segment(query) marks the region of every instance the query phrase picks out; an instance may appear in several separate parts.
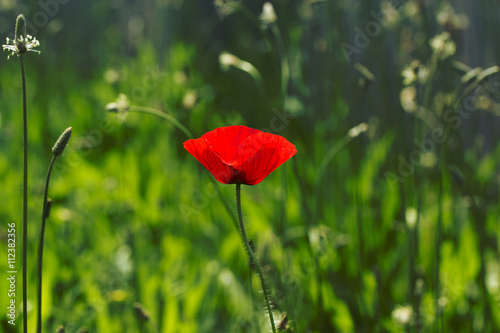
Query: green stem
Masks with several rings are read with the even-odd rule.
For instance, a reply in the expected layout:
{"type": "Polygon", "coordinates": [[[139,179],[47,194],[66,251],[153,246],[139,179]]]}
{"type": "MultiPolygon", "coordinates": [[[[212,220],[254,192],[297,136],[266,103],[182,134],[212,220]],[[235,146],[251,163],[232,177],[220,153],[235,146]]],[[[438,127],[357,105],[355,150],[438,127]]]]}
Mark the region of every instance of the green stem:
{"type": "MultiPolygon", "coordinates": [[[[130,111],[145,113],[157,116],[161,118],[170,122],[175,125],[185,133],[189,140],[194,137],[191,132],[181,124],[177,120],[171,116],[159,110],[153,108],[138,106],[131,106],[129,110],[130,111]]],[[[223,205],[226,211],[231,217],[234,226],[238,231],[238,223],[234,214],[232,210],[227,202],[222,195],[220,197],[223,205]]],[[[217,182],[214,178],[210,178],[216,187],[217,182]]]]}
{"type": "Polygon", "coordinates": [[[23,56],[21,53],[20,58],[22,78],[23,109],[23,245],[22,243],[23,251],[23,274],[22,278],[23,282],[23,328],[25,333],[27,332],[27,223],[27,198],[28,176],[28,137],[27,122],[26,89],[25,72],[24,67],[23,56]]]}
{"type": "Polygon", "coordinates": [[[50,178],[53,166],[57,157],[54,154],[50,163],[46,179],[44,194],[42,214],[42,220],[40,236],[38,251],[38,280],[37,301],[38,305],[37,314],[37,333],[42,333],[42,321],[41,317],[42,301],[42,273],[43,251],[45,224],[47,216],[47,197],[50,178]]]}
{"type": "Polygon", "coordinates": [[[153,332],[157,333],[160,332],[158,327],[156,323],[150,318],[149,321],[150,327],[152,328],[153,332]]]}
{"type": "Polygon", "coordinates": [[[279,28],[276,23],[272,23],[271,30],[275,38],[281,65],[281,92],[283,100],[283,108],[285,101],[288,91],[288,85],[290,77],[290,67],[288,57],[285,46],[284,41],[279,28]]]}
{"type": "MultiPolygon", "coordinates": [[[[252,278],[252,272],[254,265],[252,260],[250,258],[249,263],[249,271],[248,269],[249,277],[249,291],[251,299],[252,309],[252,315],[255,308],[255,304],[256,304],[253,293],[252,278]]],[[[258,327],[258,322],[257,317],[253,315],[252,318],[254,327],[258,327]]],[[[250,247],[254,250],[254,248],[252,240],[249,240],[250,247]]]]}
{"type": "Polygon", "coordinates": [[[469,96],[482,82],[483,80],[489,76],[496,74],[500,71],[500,67],[498,66],[493,66],[491,67],[486,69],[477,75],[476,80],[463,90],[463,92],[458,97],[453,105],[453,108],[456,109],[461,105],[462,105],[465,98],[469,96]]]}
{"type": "MultiPolygon", "coordinates": [[[[225,198],[222,194],[219,194],[220,199],[226,211],[231,218],[233,225],[236,229],[237,230],[239,229],[237,219],[233,211],[225,198]]],[[[210,177],[210,179],[214,185],[214,186],[218,186],[218,184],[214,177],[210,177]]]]}
{"type": "MultiPolygon", "coordinates": [[[[281,77],[281,89],[283,106],[285,100],[289,78],[290,69],[289,62],[282,36],[276,23],[271,23],[271,32],[274,36],[276,42],[278,58],[280,59],[281,68],[279,69],[281,77]]],[[[248,19],[262,34],[269,50],[272,50],[273,38],[266,28],[263,29],[261,23],[252,12],[239,2],[237,6],[240,13],[248,19]]],[[[259,72],[255,69],[259,77],[250,73],[254,79],[258,84],[260,88],[265,89],[264,83],[259,72]]],[[[273,63],[273,67],[276,71],[278,70],[274,61],[273,63]]]]}
{"type": "Polygon", "coordinates": [[[443,146],[441,150],[440,163],[441,171],[441,175],[439,183],[438,204],[438,216],[436,232],[435,259],[435,274],[434,278],[435,288],[435,297],[434,301],[436,321],[436,332],[441,332],[440,327],[441,311],[439,303],[440,291],[440,274],[441,252],[443,221],[443,178],[445,175],[445,147],[443,146]]]}
{"type": "Polygon", "coordinates": [[[131,106],[129,110],[129,111],[133,112],[131,111],[146,113],[158,116],[166,120],[185,133],[189,138],[193,137],[192,133],[189,130],[173,117],[170,115],[153,108],[146,107],[132,106],[131,106]]]}
{"type": "Polygon", "coordinates": [[[314,184],[313,184],[316,194],[321,184],[323,177],[329,164],[333,159],[339,151],[340,151],[352,141],[356,137],[348,133],[333,145],[328,151],[323,158],[320,164],[317,169],[316,176],[314,180],[314,184]]]}
{"type": "MultiPolygon", "coordinates": [[[[416,281],[416,267],[419,250],[419,233],[420,219],[422,208],[423,189],[424,171],[420,165],[416,165],[414,174],[413,175],[413,194],[412,201],[417,213],[415,224],[409,231],[410,257],[410,272],[409,276],[410,288],[410,298],[413,306],[415,323],[417,323],[416,330],[420,330],[420,311],[419,307],[420,303],[420,296],[415,295],[416,281]]],[[[414,136],[419,139],[420,142],[425,139],[427,130],[424,122],[415,117],[414,136]]],[[[416,84],[417,94],[416,98],[417,104],[420,99],[421,93],[421,88],[419,84],[416,84]]],[[[428,108],[427,104],[423,104],[424,108],[428,108]]],[[[424,89],[427,94],[427,89],[424,89]]],[[[425,100],[428,97],[424,97],[425,100]]],[[[427,101],[422,102],[427,103],[427,101]]]]}
{"type": "Polygon", "coordinates": [[[431,59],[430,73],[424,91],[422,104],[426,109],[430,109],[430,100],[433,84],[434,79],[437,69],[439,60],[438,60],[437,56],[433,55],[431,59]]]}
{"type": "Polygon", "coordinates": [[[237,209],[240,229],[243,240],[246,248],[258,271],[259,277],[261,281],[263,291],[269,316],[269,319],[271,323],[272,332],[276,333],[276,331],[270,303],[269,297],[262,270],[257,258],[250,245],[248,240],[242,218],[241,203],[240,193],[241,191],[241,184],[236,184],[236,195],[237,209]]]}
{"type": "Polygon", "coordinates": [[[280,237],[283,237],[285,232],[285,228],[287,223],[287,213],[286,209],[287,193],[287,169],[285,165],[281,170],[281,179],[283,186],[282,184],[281,201],[280,212],[279,229],[279,233],[280,237]]]}

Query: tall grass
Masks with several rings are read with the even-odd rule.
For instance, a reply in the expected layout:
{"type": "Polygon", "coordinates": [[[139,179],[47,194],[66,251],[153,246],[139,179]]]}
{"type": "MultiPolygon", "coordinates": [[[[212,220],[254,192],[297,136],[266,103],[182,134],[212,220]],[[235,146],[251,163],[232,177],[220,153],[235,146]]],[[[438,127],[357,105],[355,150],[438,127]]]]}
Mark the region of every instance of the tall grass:
{"type": "MultiPolygon", "coordinates": [[[[499,194],[498,78],[494,67],[500,47],[496,34],[498,7],[490,1],[481,0],[473,5],[461,1],[439,2],[405,1],[388,12],[381,30],[348,63],[340,47],[342,42],[354,45],[356,30],[374,19],[370,12],[388,10],[388,2],[292,1],[273,2],[282,46],[278,45],[276,32],[258,22],[264,2],[238,1],[245,9],[220,16],[211,1],[158,4],[138,2],[118,10],[110,3],[71,2],[61,8],[51,28],[40,29],[38,37],[51,45],[27,63],[29,95],[37,100],[30,109],[30,171],[32,175],[28,213],[39,217],[45,164],[51,156],[43,150],[68,122],[80,129],[53,170],[51,196],[55,203],[45,237],[42,318],[44,331],[54,331],[63,324],[67,331],[134,332],[155,329],[143,322],[133,303],[139,302],[160,332],[260,332],[269,325],[262,296],[248,294],[248,286],[260,291],[257,279],[248,273],[248,260],[234,231],[234,213],[223,204],[234,200],[232,187],[214,187],[207,172],[192,162],[181,147],[186,135],[179,127],[131,111],[122,117],[105,112],[105,106],[123,92],[133,105],[165,110],[196,137],[216,127],[237,124],[272,130],[271,120],[285,109],[290,115],[279,134],[297,145],[298,154],[286,167],[245,192],[245,219],[252,222],[246,233],[258,245],[259,258],[274,295],[271,301],[278,313],[287,312],[288,326],[296,332],[431,332],[438,326],[441,332],[494,332],[500,329],[498,277],[500,270],[498,244],[499,194]],[[435,62],[429,40],[446,30],[457,46],[454,54],[435,62]],[[218,57],[225,51],[252,65],[260,74],[262,83],[238,67],[221,68],[218,57]],[[402,73],[414,60],[434,74],[406,84],[402,73]],[[414,141],[432,140],[434,129],[442,127],[448,139],[423,152],[414,141]],[[57,22],[67,27],[90,22],[89,31],[52,30],[57,22]],[[345,139],[350,129],[364,122],[368,129],[351,140],[345,139]],[[459,14],[468,16],[468,27],[462,27],[452,18],[459,14]],[[288,79],[283,79],[283,48],[287,57],[288,79]],[[401,171],[401,159],[407,160],[414,172],[401,171]],[[417,163],[410,163],[411,152],[418,151],[417,163]]],[[[21,140],[18,97],[2,93],[0,115],[0,219],[18,221],[21,167],[17,157],[21,140]]],[[[21,86],[14,67],[2,66],[0,93],[21,86]]],[[[0,259],[5,255],[4,224],[0,228],[0,259]]],[[[13,332],[4,315],[0,314],[0,331],[13,332]]],[[[28,306],[28,326],[35,328],[35,316],[28,306]]],[[[29,290],[35,290],[35,273],[27,276],[29,290]]],[[[29,229],[28,241],[38,239],[35,229],[29,229]]],[[[0,294],[0,309],[7,305],[7,297],[0,294]]],[[[0,279],[0,292],[6,290],[6,279],[0,279]]],[[[36,248],[29,246],[27,255],[34,255],[36,248]]],[[[0,260],[0,272],[5,271],[5,261],[0,260]]]]}

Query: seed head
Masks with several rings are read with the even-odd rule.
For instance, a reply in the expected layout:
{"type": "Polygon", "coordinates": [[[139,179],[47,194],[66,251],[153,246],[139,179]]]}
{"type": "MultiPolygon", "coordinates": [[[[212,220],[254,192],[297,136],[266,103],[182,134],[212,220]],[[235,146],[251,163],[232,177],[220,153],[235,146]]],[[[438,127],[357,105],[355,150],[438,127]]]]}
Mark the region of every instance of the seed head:
{"type": "Polygon", "coordinates": [[[449,33],[445,31],[431,39],[429,43],[433,51],[433,53],[437,55],[438,59],[442,60],[447,58],[455,54],[456,48],[456,44],[452,39],[449,33]]]}
{"type": "Polygon", "coordinates": [[[16,20],[15,35],[15,42],[22,41],[26,39],[26,22],[25,18],[23,14],[19,14],[16,20]]]}
{"type": "Polygon", "coordinates": [[[127,96],[126,95],[121,93],[115,101],[107,104],[106,107],[107,111],[112,112],[120,113],[123,114],[127,112],[129,110],[130,106],[130,102],[127,96]]]}
{"type": "Polygon", "coordinates": [[[69,127],[63,132],[55,144],[52,149],[53,154],[56,156],[60,156],[63,152],[71,136],[72,132],[72,127],[69,127]]]}
{"type": "Polygon", "coordinates": [[[21,13],[17,18],[16,23],[14,40],[10,40],[7,36],[6,44],[2,45],[3,50],[12,51],[8,58],[15,54],[19,56],[29,51],[33,52],[40,53],[40,51],[33,49],[41,44],[39,42],[35,37],[26,34],[26,21],[23,15],[21,13]]]}
{"type": "Polygon", "coordinates": [[[271,2],[265,2],[263,6],[262,12],[259,18],[264,25],[269,25],[277,21],[277,17],[273,6],[271,2]]]}
{"type": "Polygon", "coordinates": [[[394,322],[399,325],[405,325],[409,324],[413,316],[413,308],[409,305],[401,306],[403,305],[397,305],[393,311],[392,312],[391,316],[394,322]]]}

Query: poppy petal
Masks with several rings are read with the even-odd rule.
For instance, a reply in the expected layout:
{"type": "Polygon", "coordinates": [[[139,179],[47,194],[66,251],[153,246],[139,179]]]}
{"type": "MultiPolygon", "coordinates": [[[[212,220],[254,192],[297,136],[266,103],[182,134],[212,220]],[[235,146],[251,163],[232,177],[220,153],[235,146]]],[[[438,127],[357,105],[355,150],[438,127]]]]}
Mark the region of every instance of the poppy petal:
{"type": "Polygon", "coordinates": [[[247,185],[255,185],[259,183],[272,172],[282,164],[296,154],[297,151],[294,145],[284,138],[280,136],[264,132],[260,132],[248,138],[242,143],[238,153],[238,162],[232,165],[238,172],[234,177],[247,185]]]}
{"type": "Polygon", "coordinates": [[[225,184],[230,184],[234,177],[235,169],[226,163],[222,160],[220,155],[214,151],[212,147],[207,141],[202,138],[198,139],[194,139],[184,142],[184,148],[200,162],[204,167],[208,169],[215,178],[218,181],[225,184]]]}
{"type": "Polygon", "coordinates": [[[221,127],[204,134],[201,138],[208,142],[212,147],[213,150],[218,153],[227,164],[233,164],[238,158],[238,150],[243,141],[244,141],[251,136],[258,133],[262,133],[261,131],[240,125],[233,126],[221,127]]]}

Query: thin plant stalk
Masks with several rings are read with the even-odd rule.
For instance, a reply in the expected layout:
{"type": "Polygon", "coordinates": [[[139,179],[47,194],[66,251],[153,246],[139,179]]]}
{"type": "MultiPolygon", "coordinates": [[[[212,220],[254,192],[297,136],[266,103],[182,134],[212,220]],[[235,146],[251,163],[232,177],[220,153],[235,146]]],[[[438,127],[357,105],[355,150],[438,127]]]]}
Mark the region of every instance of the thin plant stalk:
{"type": "Polygon", "coordinates": [[[329,164],[333,159],[339,151],[340,151],[350,143],[353,139],[357,137],[362,133],[368,130],[368,124],[364,123],[361,123],[356,126],[350,129],[347,134],[334,144],[325,154],[320,164],[317,169],[316,176],[314,180],[313,188],[316,193],[318,191],[325,173],[329,164]]]}
{"type": "MultiPolygon", "coordinates": [[[[128,111],[133,112],[137,112],[144,113],[156,116],[161,118],[171,123],[182,131],[189,139],[193,138],[192,133],[188,129],[172,116],[166,113],[156,109],[148,107],[138,106],[130,106],[128,111]]],[[[238,223],[234,214],[232,210],[227,202],[221,194],[221,201],[227,213],[231,216],[231,220],[238,231],[238,223]]],[[[211,177],[211,181],[217,186],[217,181],[211,177]]]]}
{"type": "Polygon", "coordinates": [[[284,166],[281,170],[282,189],[281,196],[280,214],[279,227],[279,235],[282,237],[284,234],[287,222],[287,212],[286,208],[287,196],[287,168],[284,166]]]}
{"type": "MultiPolygon", "coordinates": [[[[420,219],[422,207],[423,190],[423,186],[422,182],[424,178],[423,170],[420,164],[415,165],[415,171],[413,177],[413,200],[417,214],[415,225],[411,228],[409,228],[410,272],[409,276],[410,290],[410,298],[414,313],[414,318],[416,323],[420,323],[419,297],[415,296],[416,284],[416,269],[417,259],[419,252],[419,241],[420,219]]],[[[415,121],[414,136],[420,140],[426,137],[426,128],[424,123],[419,121],[416,116],[415,121]]],[[[421,92],[421,88],[417,80],[416,89],[416,95],[417,104],[420,99],[421,92]]]]}
{"type": "Polygon", "coordinates": [[[363,272],[361,266],[363,268],[365,255],[364,256],[365,251],[364,246],[365,242],[363,223],[362,210],[365,204],[366,204],[365,197],[358,189],[353,195],[353,200],[355,204],[356,210],[356,226],[358,230],[357,237],[358,235],[358,257],[361,269],[358,270],[358,275],[359,283],[363,283],[363,279],[362,276],[363,272]]]}
{"type": "Polygon", "coordinates": [[[255,263],[261,283],[263,291],[265,297],[266,305],[268,312],[272,330],[273,333],[276,333],[276,330],[268,293],[262,269],[253,250],[252,249],[248,240],[245,229],[242,216],[241,203],[241,184],[236,184],[236,197],[238,217],[240,229],[241,234],[246,248],[249,255],[251,259],[255,263]]]}
{"type": "MultiPolygon", "coordinates": [[[[271,48],[275,41],[278,58],[281,65],[280,71],[282,107],[284,107],[285,102],[288,92],[288,86],[290,79],[290,73],[291,71],[289,58],[281,32],[276,22],[269,22],[268,24],[271,35],[267,29],[261,29],[262,25],[252,12],[239,2],[238,4],[238,9],[256,28],[260,30],[267,42],[267,47],[271,48]]],[[[263,84],[262,82],[257,82],[263,84]]]]}
{"type": "Polygon", "coordinates": [[[431,63],[429,71],[429,75],[426,86],[425,85],[423,96],[422,105],[427,108],[430,106],[430,101],[434,78],[436,74],[439,62],[439,60],[435,53],[433,54],[431,59],[431,63]]]}
{"type": "Polygon", "coordinates": [[[144,308],[142,304],[136,302],[136,303],[133,304],[136,314],[141,332],[143,332],[145,328],[148,322],[151,329],[149,330],[156,333],[160,332],[158,327],[156,323],[151,317],[150,313],[144,308]]]}
{"type": "MultiPolygon", "coordinates": [[[[436,332],[441,332],[441,324],[442,315],[440,306],[439,302],[440,294],[440,275],[441,255],[441,251],[443,227],[443,194],[444,192],[443,185],[446,170],[445,166],[446,162],[446,145],[443,145],[441,149],[439,163],[441,176],[439,181],[438,204],[438,217],[436,230],[435,251],[435,272],[434,281],[435,295],[434,302],[436,321],[436,332]]],[[[447,138],[450,133],[449,127],[445,133],[447,138]]]]}
{"type": "Polygon", "coordinates": [[[48,214],[47,210],[48,208],[47,197],[50,178],[53,166],[57,157],[54,154],[50,163],[46,179],[44,194],[42,214],[42,220],[40,236],[38,251],[38,278],[37,301],[38,305],[37,314],[37,333],[42,333],[41,307],[42,309],[42,272],[43,252],[44,236],[46,219],[48,214]]]}
{"type": "Polygon", "coordinates": [[[42,304],[42,270],[44,237],[46,220],[49,214],[49,208],[47,197],[51,173],[55,162],[56,158],[62,154],[64,149],[68,142],[72,132],[72,128],[68,127],[61,135],[55,144],[52,149],[53,155],[48,169],[45,186],[44,193],[42,215],[42,220],[37,260],[38,262],[38,270],[37,301],[38,305],[37,312],[37,333],[42,333],[42,322],[41,318],[42,304]]]}
{"type": "Polygon", "coordinates": [[[172,116],[156,109],[147,107],[131,106],[129,110],[131,112],[139,112],[151,114],[160,117],[169,122],[179,129],[190,138],[194,137],[193,136],[191,132],[183,125],[172,116]]]}
{"type": "Polygon", "coordinates": [[[28,141],[27,118],[26,88],[25,73],[22,53],[19,56],[21,66],[22,84],[23,106],[23,245],[22,243],[23,251],[23,274],[22,278],[23,290],[23,326],[24,332],[27,332],[27,228],[27,199],[28,177],[28,141]]]}
{"type": "Polygon", "coordinates": [[[27,117],[26,86],[24,63],[23,54],[29,51],[39,53],[35,48],[40,45],[37,39],[31,36],[26,34],[26,21],[23,15],[21,14],[17,16],[15,30],[15,36],[13,40],[7,39],[7,43],[2,45],[2,49],[11,52],[11,56],[16,55],[20,58],[22,85],[23,111],[23,218],[22,261],[23,315],[23,330],[25,333],[28,331],[27,316],[27,235],[28,223],[27,200],[28,178],[28,140],[27,117]]]}
{"type": "Polygon", "coordinates": [[[271,30],[275,38],[279,57],[281,65],[281,92],[283,100],[283,105],[284,107],[286,97],[288,93],[288,86],[290,78],[290,67],[287,53],[283,38],[278,26],[275,22],[271,24],[271,30]]]}
{"type": "MultiPolygon", "coordinates": [[[[252,269],[254,266],[253,260],[249,258],[249,272],[248,270],[249,276],[249,292],[251,300],[252,306],[252,311],[253,309],[254,311],[256,302],[254,298],[252,280],[252,269]]],[[[253,324],[257,327],[258,327],[258,323],[257,318],[256,316],[252,316],[253,324]]],[[[252,240],[249,240],[250,246],[252,250],[254,250],[254,246],[252,240]]]]}
{"type": "Polygon", "coordinates": [[[440,327],[441,311],[439,303],[440,293],[440,279],[441,249],[442,238],[443,218],[443,197],[443,189],[444,163],[444,146],[441,153],[441,175],[439,183],[438,204],[438,221],[437,219],[435,254],[436,255],[435,262],[435,274],[434,278],[435,290],[435,297],[434,302],[436,321],[436,333],[441,331],[440,327]]]}

